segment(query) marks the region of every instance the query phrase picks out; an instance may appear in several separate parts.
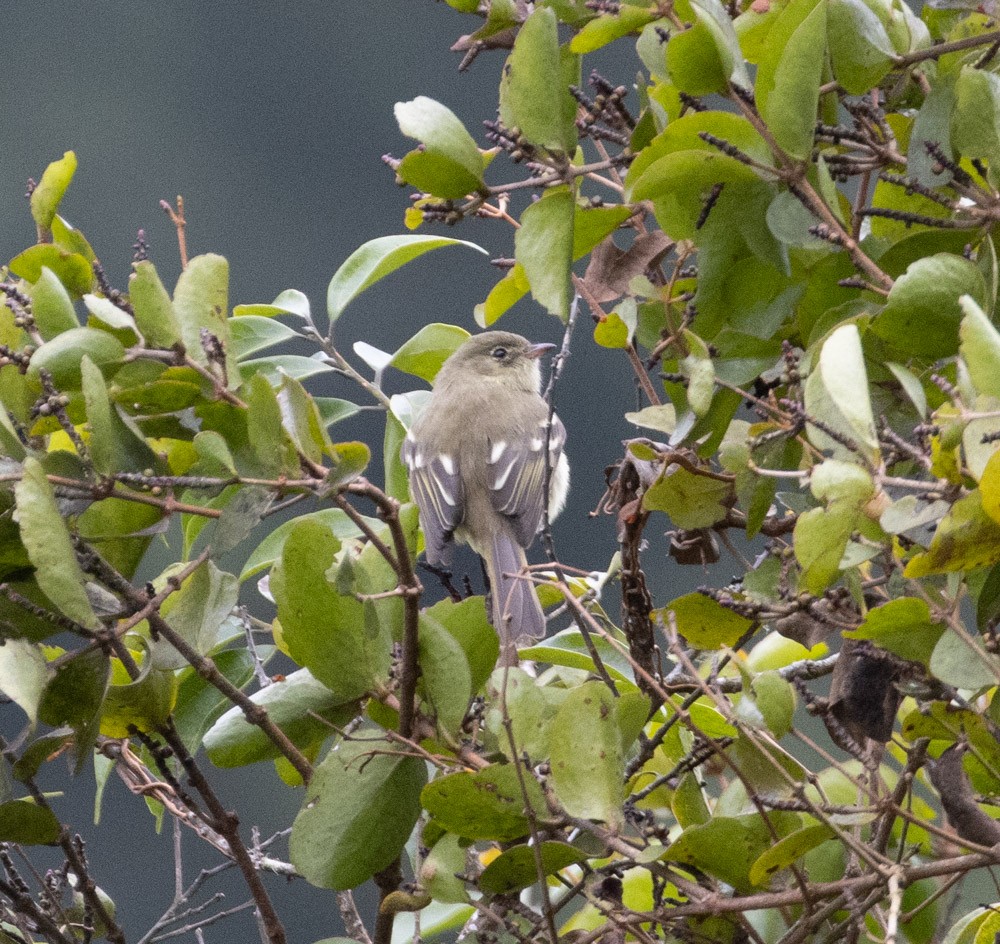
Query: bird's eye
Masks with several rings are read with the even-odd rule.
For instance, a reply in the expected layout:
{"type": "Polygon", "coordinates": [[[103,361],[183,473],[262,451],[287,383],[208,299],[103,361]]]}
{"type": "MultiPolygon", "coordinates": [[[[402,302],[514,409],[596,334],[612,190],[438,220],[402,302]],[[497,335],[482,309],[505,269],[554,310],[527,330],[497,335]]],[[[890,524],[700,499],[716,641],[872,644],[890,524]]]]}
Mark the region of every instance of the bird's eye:
{"type": "Polygon", "coordinates": [[[508,354],[507,348],[500,346],[494,348],[491,352],[491,356],[498,360],[502,360],[506,358],[508,354]]]}

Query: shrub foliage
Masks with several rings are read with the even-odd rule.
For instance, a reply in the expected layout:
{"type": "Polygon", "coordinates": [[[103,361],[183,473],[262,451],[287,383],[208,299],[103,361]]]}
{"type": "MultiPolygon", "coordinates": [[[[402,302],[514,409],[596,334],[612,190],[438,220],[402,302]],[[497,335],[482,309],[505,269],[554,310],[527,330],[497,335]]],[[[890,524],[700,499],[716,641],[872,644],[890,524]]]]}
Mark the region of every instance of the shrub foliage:
{"type": "MultiPolygon", "coordinates": [[[[900,0],[447,0],[472,31],[457,40],[463,68],[498,69],[499,113],[471,132],[445,104],[423,97],[395,105],[401,133],[417,145],[386,164],[413,193],[402,234],[365,243],[331,277],[324,319],[293,289],[264,304],[229,306],[227,260],[210,254],[187,259],[171,293],[140,242],[127,288],[110,286],[86,237],[58,214],[77,164],[72,152],[50,164],[30,195],[39,241],[10,261],[0,287],[0,688],[23,729],[4,744],[0,781],[0,942],[127,939],[82,844],[38,779],[57,756],[97,772],[98,792],[113,769],[156,816],[191,828],[241,873],[266,940],[286,940],[273,875],[302,877],[339,906],[350,938],[368,944],[461,930],[482,940],[800,942],[993,941],[1000,919],[963,888],[998,862],[1000,554],[1000,332],[994,320],[1000,270],[992,230],[1000,212],[1000,34],[988,9],[932,3],[918,15],[900,0]],[[546,527],[546,563],[525,574],[554,613],[552,635],[521,655],[536,666],[496,669],[497,643],[483,599],[416,565],[422,542],[398,447],[442,361],[468,334],[457,325],[425,325],[394,353],[364,343],[349,356],[337,346],[337,321],[361,292],[428,251],[479,249],[438,232],[477,216],[511,237],[503,274],[475,313],[484,328],[521,300],[567,326],[546,393],[551,400],[566,353],[592,343],[618,352],[622,381],[636,383],[647,405],[620,420],[624,448],[601,504],[621,546],[611,562],[560,560],[546,527]],[[211,769],[264,762],[303,798],[288,840],[250,835],[215,793],[211,769]],[[655,598],[646,575],[712,563],[727,553],[743,576],[672,600],[655,598]],[[368,408],[380,411],[369,442],[338,441],[337,422],[368,408]],[[63,863],[39,885],[23,861],[49,844],[63,863]],[[349,892],[374,878],[379,914],[366,924],[349,892]],[[312,394],[323,373],[352,381],[354,401],[312,394]],[[413,377],[413,393],[388,396],[381,385],[388,370],[413,377]],[[147,582],[151,545],[167,540],[171,564],[147,582]],[[644,536],[670,528],[669,561],[644,536]],[[365,477],[373,450],[382,451],[382,482],[365,477]],[[265,668],[279,650],[293,665],[283,675],[265,668]],[[584,65],[598,49],[607,78],[584,65]]],[[[204,921],[198,884],[178,893],[147,939],[204,921]]],[[[576,467],[576,481],[600,482],[602,469],[576,467]]]]}

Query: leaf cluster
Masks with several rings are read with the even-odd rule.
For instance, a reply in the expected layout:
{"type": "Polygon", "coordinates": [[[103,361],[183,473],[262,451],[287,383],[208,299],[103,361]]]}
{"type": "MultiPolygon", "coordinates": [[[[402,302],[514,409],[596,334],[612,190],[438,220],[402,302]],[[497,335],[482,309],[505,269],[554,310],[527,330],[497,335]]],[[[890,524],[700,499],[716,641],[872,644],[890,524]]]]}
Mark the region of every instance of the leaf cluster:
{"type": "Polygon", "coordinates": [[[918,15],[899,0],[538,1],[447,2],[477,27],[457,43],[465,63],[503,56],[497,114],[478,140],[445,104],[422,97],[395,106],[401,132],[418,145],[388,165],[414,192],[404,220],[411,230],[483,216],[510,228],[512,256],[475,316],[486,328],[526,297],[565,324],[565,348],[584,344],[583,319],[646,404],[622,418],[624,448],[601,506],[620,544],[612,561],[560,562],[547,528],[548,568],[524,574],[565,627],[520,655],[538,669],[495,668],[498,646],[483,597],[454,589],[436,603],[415,569],[422,538],[398,450],[427,390],[387,396],[382,379],[392,369],[427,383],[467,334],[457,325],[425,325],[394,353],[358,343],[355,365],[336,344],[336,323],[359,293],[429,250],[472,244],[420,232],[364,244],[331,277],[324,323],[295,289],[266,304],[228,306],[228,263],[214,254],[193,257],[170,292],[149,259],[136,259],[127,289],[109,287],[88,241],[57,212],[77,163],[71,153],[49,167],[31,196],[39,240],[8,264],[0,340],[0,689],[27,719],[0,767],[0,843],[60,845],[83,894],[83,919],[73,922],[2,857],[5,918],[23,939],[67,940],[73,932],[122,939],[78,851],[35,777],[55,753],[98,762],[99,784],[116,767],[158,814],[191,824],[242,871],[268,940],[285,938],[259,871],[277,871],[334,891],[353,939],[381,944],[404,932],[519,939],[777,941],[939,939],[981,941],[996,933],[995,911],[981,908],[954,921],[940,900],[996,861],[1000,704],[1000,341],[995,223],[1000,205],[1000,34],[988,13],[929,6],[918,15]],[[284,859],[248,846],[202,772],[207,763],[227,768],[266,761],[303,797],[284,859]],[[667,567],[714,564],[725,551],[740,569],[736,580],[666,601],[654,597],[646,577],[667,567]],[[637,54],[641,70],[632,88],[583,71],[583,57],[607,47],[637,54]],[[382,420],[370,443],[335,441],[337,422],[372,407],[382,420]],[[369,935],[346,893],[372,878],[380,891],[380,913],[369,935]],[[133,579],[159,534],[177,559],[147,586],[133,579]],[[359,403],[310,392],[325,373],[352,383],[359,403]],[[240,606],[240,588],[256,577],[267,618],[240,606]],[[385,482],[364,478],[374,446],[383,452],[385,482]],[[277,651],[296,667],[280,677],[265,668],[277,651]],[[265,520],[288,507],[296,514],[273,530],[265,520]],[[312,356],[273,352],[292,340],[312,356]],[[809,682],[831,675],[827,697],[809,682]]]}

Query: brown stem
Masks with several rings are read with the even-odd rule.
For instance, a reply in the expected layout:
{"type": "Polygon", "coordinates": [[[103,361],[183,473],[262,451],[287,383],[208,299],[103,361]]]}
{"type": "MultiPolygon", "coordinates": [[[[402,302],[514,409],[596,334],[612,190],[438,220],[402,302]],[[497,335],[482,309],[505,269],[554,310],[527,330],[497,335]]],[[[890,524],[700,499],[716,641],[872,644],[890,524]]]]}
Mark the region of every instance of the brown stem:
{"type": "Polygon", "coordinates": [[[893,61],[894,67],[901,68],[929,59],[935,59],[944,54],[994,43],[1000,40],[1000,31],[993,31],[939,44],[926,49],[917,50],[894,57],[893,61]]]}
{"type": "Polygon", "coordinates": [[[187,268],[188,258],[186,242],[186,220],[184,214],[184,203],[182,195],[178,195],[176,199],[176,211],[167,200],[161,200],[160,205],[176,228],[179,252],[182,270],[187,268]]]}
{"type": "MultiPolygon", "coordinates": [[[[647,587],[640,557],[643,533],[649,514],[642,510],[639,494],[639,476],[634,466],[627,461],[622,463],[618,479],[614,484],[615,498],[619,508],[618,521],[622,563],[620,576],[622,592],[622,625],[632,656],[650,677],[657,677],[655,632],[651,616],[653,608],[652,599],[647,587]]],[[[640,688],[658,704],[659,699],[654,689],[645,682],[645,677],[640,674],[638,681],[640,688]]]]}
{"type": "Polygon", "coordinates": [[[358,911],[353,895],[349,890],[336,893],[338,908],[348,936],[361,944],[373,944],[371,938],[366,929],[358,911]]]}
{"type": "Polygon", "coordinates": [[[310,781],[313,770],[312,765],[281,729],[269,717],[266,710],[229,681],[218,669],[213,660],[200,654],[160,615],[157,608],[149,606],[154,596],[133,587],[129,581],[97,555],[92,552],[98,574],[108,585],[111,590],[118,593],[128,602],[140,610],[148,610],[146,618],[154,635],[162,636],[195,670],[198,674],[217,689],[231,702],[240,708],[249,723],[260,728],[300,775],[306,784],[310,781]]]}
{"type": "Polygon", "coordinates": [[[225,808],[188,751],[171,720],[158,728],[158,732],[172,749],[183,767],[190,782],[202,798],[213,820],[213,826],[227,842],[231,855],[241,872],[253,899],[269,944],[285,944],[286,938],[285,932],[251,856],[239,833],[239,820],[235,813],[225,808]]]}
{"type": "Polygon", "coordinates": [[[524,812],[529,824],[533,857],[538,883],[542,897],[542,911],[550,944],[558,944],[559,938],[542,859],[541,844],[539,837],[536,813],[530,803],[523,766],[519,758],[517,746],[513,734],[513,727],[507,704],[507,685],[510,666],[506,665],[504,669],[503,685],[501,691],[501,708],[502,722],[524,805],[524,812]]]}
{"type": "MultiPolygon", "coordinates": [[[[400,714],[399,733],[406,738],[412,737],[416,712],[416,688],[419,675],[418,644],[419,602],[423,588],[415,573],[409,547],[399,517],[400,503],[366,480],[358,479],[346,486],[348,492],[366,497],[376,505],[382,518],[389,527],[394,552],[389,551],[381,541],[379,551],[395,572],[404,601],[404,621],[402,647],[400,690],[400,714]]],[[[349,506],[346,500],[340,507],[349,506]]]]}
{"type": "Polygon", "coordinates": [[[380,905],[376,919],[373,937],[373,944],[391,944],[395,913],[392,909],[383,907],[387,897],[397,890],[402,883],[402,871],[398,857],[392,864],[374,876],[374,880],[380,894],[380,905]]]}

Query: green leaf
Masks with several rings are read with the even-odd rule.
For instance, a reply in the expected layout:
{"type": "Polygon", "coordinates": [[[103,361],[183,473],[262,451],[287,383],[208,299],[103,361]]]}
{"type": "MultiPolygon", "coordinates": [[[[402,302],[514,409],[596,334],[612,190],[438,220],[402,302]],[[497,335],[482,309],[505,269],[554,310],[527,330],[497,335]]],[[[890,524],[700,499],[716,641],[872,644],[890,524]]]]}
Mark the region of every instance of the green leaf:
{"type": "Polygon", "coordinates": [[[454,113],[441,103],[424,96],[420,96],[411,101],[397,103],[393,109],[402,134],[422,142],[423,148],[411,152],[404,158],[398,170],[402,179],[426,192],[444,199],[457,199],[482,188],[485,162],[474,140],[454,113]]]}
{"type": "Polygon", "coordinates": [[[980,487],[982,507],[988,516],[1000,526],[1000,451],[994,451],[987,462],[980,478],[980,487]]]}
{"type": "Polygon", "coordinates": [[[421,235],[383,236],[367,242],[353,252],[335,273],[328,286],[327,297],[328,314],[331,322],[336,321],[350,302],[368,288],[407,263],[429,251],[448,246],[464,246],[486,254],[486,250],[472,243],[451,238],[421,235]]]}
{"type": "Polygon", "coordinates": [[[285,376],[276,395],[282,421],[282,425],[297,448],[314,463],[320,463],[324,454],[329,451],[332,445],[312,398],[299,381],[291,377],[285,376]]]}
{"type": "MultiPolygon", "coordinates": [[[[557,665],[580,669],[590,672],[595,670],[594,662],[590,652],[590,647],[578,629],[573,627],[546,638],[540,643],[520,651],[522,657],[557,665]]],[[[599,657],[613,679],[634,683],[634,677],[630,663],[612,643],[600,637],[595,637],[591,640],[599,657]]]]}
{"type": "Polygon", "coordinates": [[[51,243],[41,243],[24,250],[9,263],[10,272],[31,283],[37,282],[41,275],[42,269],[47,267],[57,276],[73,297],[80,297],[91,289],[94,283],[94,275],[90,262],[83,256],[75,252],[69,252],[51,243]]]}
{"type": "Polygon", "coordinates": [[[843,632],[846,638],[870,640],[904,659],[921,663],[926,666],[945,628],[943,623],[932,620],[929,607],[925,601],[911,597],[904,597],[892,600],[870,610],[857,630],[843,632]]]}
{"type": "Polygon", "coordinates": [[[818,501],[829,502],[842,499],[857,506],[863,504],[871,498],[875,491],[874,481],[867,470],[853,463],[832,459],[828,459],[812,467],[809,479],[810,489],[818,501]]]}
{"type": "Polygon", "coordinates": [[[99,731],[100,714],[110,679],[110,661],[100,650],[76,655],[73,659],[59,666],[46,688],[38,710],[39,719],[54,728],[67,723],[75,729],[74,745],[77,773],[90,752],[99,731]]]}
{"type": "Polygon", "coordinates": [[[610,313],[595,325],[594,336],[595,342],[603,347],[614,349],[624,349],[631,344],[638,322],[635,300],[631,298],[626,298],[621,301],[616,311],[610,313]]]}
{"type": "Polygon", "coordinates": [[[463,649],[470,673],[470,685],[472,693],[478,692],[493,672],[499,655],[499,642],[496,632],[489,622],[484,596],[474,596],[457,603],[448,598],[442,600],[427,609],[425,615],[447,630],[463,649]]]}
{"type": "Polygon", "coordinates": [[[437,902],[469,902],[469,897],[464,880],[457,876],[464,874],[466,865],[466,849],[460,837],[447,833],[437,840],[421,865],[417,878],[421,887],[437,902]]]}
{"type": "MultiPolygon", "coordinates": [[[[826,340],[820,352],[818,362],[808,377],[805,388],[805,406],[808,414],[815,417],[857,445],[864,455],[873,458],[878,454],[878,441],[869,394],[868,379],[859,332],[855,324],[845,324],[835,330],[826,340]]],[[[810,425],[807,429],[811,441],[821,450],[830,450],[835,458],[855,463],[861,461],[861,456],[839,443],[820,429],[810,425]]]]}
{"type": "Polygon", "coordinates": [[[30,289],[32,315],[39,333],[47,341],[65,331],[80,327],[73,303],[67,290],[55,274],[47,267],[43,267],[39,279],[30,289]]]}
{"type": "Polygon", "coordinates": [[[292,440],[283,427],[281,407],[276,394],[271,385],[262,374],[255,374],[246,384],[245,400],[247,404],[247,435],[260,469],[261,475],[266,478],[275,478],[282,473],[295,474],[299,469],[298,459],[292,440]]]}
{"type": "Polygon", "coordinates": [[[625,419],[635,425],[669,435],[674,434],[677,424],[676,408],[671,404],[663,404],[646,407],[636,412],[625,413],[625,419]]]}
{"type": "Polygon", "coordinates": [[[230,343],[228,308],[229,265],[224,257],[213,254],[205,254],[191,258],[179,278],[174,291],[173,310],[180,329],[181,339],[189,356],[202,365],[210,366],[209,356],[203,344],[202,330],[217,338],[225,353],[225,368],[229,387],[235,387],[239,384],[240,375],[230,343]]]}
{"type": "Polygon", "coordinates": [[[351,401],[332,397],[314,397],[313,401],[319,412],[322,423],[328,428],[332,425],[357,414],[362,409],[359,405],[351,401]]]}
{"type": "Polygon", "coordinates": [[[568,82],[562,80],[564,65],[559,46],[556,15],[550,8],[537,8],[521,26],[504,70],[500,91],[500,119],[508,129],[518,129],[530,144],[547,150],[572,154],[576,147],[575,102],[567,88],[568,82]]]}
{"type": "Polygon", "coordinates": [[[862,95],[875,86],[891,71],[896,51],[883,23],[863,0],[828,0],[828,36],[833,73],[838,82],[852,95],[862,95]]]}
{"type": "MultiPolygon", "coordinates": [[[[206,733],[220,716],[231,706],[231,702],[214,686],[197,673],[192,666],[179,673],[177,697],[174,719],[178,734],[190,751],[197,752],[206,733]]],[[[226,650],[215,654],[212,661],[221,674],[240,690],[253,678],[254,664],[250,653],[244,648],[226,650]]],[[[275,647],[263,647],[258,644],[258,655],[266,660],[268,651],[273,652],[275,647]]]]}
{"type": "Polygon", "coordinates": [[[233,354],[239,361],[258,351],[281,343],[298,336],[294,330],[273,318],[246,315],[232,320],[229,325],[233,354]]]}
{"type": "Polygon", "coordinates": [[[60,203],[73,178],[77,165],[77,157],[73,151],[66,151],[62,158],[49,164],[31,194],[30,201],[31,213],[40,231],[50,231],[60,203]]]}
{"type": "MultiPolygon", "coordinates": [[[[447,831],[468,839],[486,839],[506,842],[529,836],[531,826],[525,814],[526,804],[518,778],[518,772],[513,764],[493,764],[475,773],[460,772],[437,777],[422,790],[421,804],[431,817],[447,831]]],[[[536,817],[544,818],[547,810],[542,792],[531,774],[522,770],[529,803],[536,817]]]]}
{"type": "MultiPolygon", "coordinates": [[[[693,150],[718,155],[719,151],[700,136],[706,133],[729,142],[761,163],[770,164],[772,159],[768,146],[755,128],[743,116],[721,111],[703,111],[689,113],[669,123],[636,157],[630,166],[626,176],[627,195],[634,197],[633,188],[637,187],[654,165],[664,157],[693,150]]],[[[750,180],[756,179],[754,172],[740,164],[747,171],[745,179],[750,180]]]]}
{"type": "MultiPolygon", "coordinates": [[[[340,508],[329,508],[298,518],[284,522],[268,534],[252,554],[247,559],[239,578],[241,582],[271,567],[281,556],[284,545],[290,533],[300,521],[309,520],[321,525],[342,542],[360,537],[362,533],[356,524],[340,508]]],[[[385,530],[385,522],[361,515],[361,519],[377,534],[382,534],[385,530]]]]}
{"type": "MultiPolygon", "coordinates": [[[[270,720],[298,747],[307,748],[320,743],[348,723],[358,712],[357,702],[346,703],[313,677],[308,669],[301,669],[257,691],[250,699],[266,711],[270,720]]],[[[234,706],[224,713],[204,737],[204,745],[210,760],[219,767],[237,767],[280,756],[280,751],[261,728],[249,722],[240,708],[234,706]]]]}
{"type": "Polygon", "coordinates": [[[549,841],[541,843],[538,849],[524,845],[516,846],[504,852],[489,864],[479,878],[479,889],[489,894],[509,894],[518,892],[537,883],[540,878],[535,856],[540,854],[541,876],[551,875],[569,866],[583,862],[588,856],[579,849],[566,843],[549,841]]]}
{"type": "MultiPolygon", "coordinates": [[[[761,673],[752,679],[748,693],[768,730],[777,738],[781,738],[791,730],[796,701],[795,692],[790,683],[776,671],[767,671],[761,673]]],[[[742,708],[747,699],[745,695],[738,708],[742,708]]]]}
{"type": "Polygon", "coordinates": [[[926,419],[928,411],[927,397],[921,382],[915,374],[900,364],[892,362],[886,362],[885,366],[891,371],[921,418],[926,419]]]}
{"type": "Polygon", "coordinates": [[[695,592],[677,598],[655,614],[666,625],[669,614],[673,613],[679,634],[697,649],[716,649],[735,646],[740,639],[744,637],[753,624],[748,620],[722,605],[711,597],[695,592]]]}
{"type": "Polygon", "coordinates": [[[344,485],[357,478],[367,467],[371,460],[371,452],[366,443],[355,441],[332,444],[328,447],[327,452],[334,461],[325,479],[330,486],[335,488],[344,485]]]}
{"type": "Polygon", "coordinates": [[[761,115],[779,146],[791,156],[800,159],[806,159],[811,152],[816,122],[820,87],[826,50],[827,24],[826,0],[792,0],[779,17],[769,32],[767,48],[757,70],[756,97],[761,115]]]}
{"type": "MultiPolygon", "coordinates": [[[[403,503],[411,500],[408,478],[408,471],[401,458],[401,451],[407,430],[392,411],[386,413],[385,430],[383,441],[384,491],[391,497],[403,503]]],[[[394,395],[391,401],[397,404],[404,402],[399,395],[394,395]]]]}
{"type": "Polygon", "coordinates": [[[147,259],[133,264],[133,272],[129,280],[129,297],[133,308],[136,325],[150,347],[168,349],[180,340],[181,335],[170,296],[160,279],[152,262],[147,259]]]}
{"type": "MultiPolygon", "coordinates": [[[[628,206],[606,207],[582,207],[577,204],[574,211],[573,234],[573,261],[577,261],[590,252],[629,218],[630,211],[628,206]]],[[[476,306],[475,317],[481,327],[488,327],[531,290],[523,265],[517,263],[492,289],[485,302],[476,306]]]]}
{"type": "Polygon", "coordinates": [[[89,445],[91,456],[95,470],[102,474],[110,474],[116,472],[133,472],[156,467],[159,463],[156,455],[149,446],[135,422],[110,401],[106,384],[100,369],[85,355],[81,363],[81,382],[91,434],[89,445]]]}
{"type": "Polygon", "coordinates": [[[970,376],[979,393],[1000,398],[1000,333],[973,298],[964,294],[958,301],[964,314],[960,327],[960,354],[968,368],[970,376]]]}
{"type": "Polygon", "coordinates": [[[417,820],[420,810],[420,792],[426,780],[426,767],[421,759],[400,754],[372,753],[370,742],[363,740],[343,743],[318,766],[307,788],[302,808],[293,825],[290,841],[290,857],[297,870],[314,886],[339,890],[354,888],[391,863],[399,855],[417,820]]]}
{"type": "Polygon", "coordinates": [[[443,363],[470,335],[462,328],[448,324],[434,323],[423,327],[394,353],[389,363],[398,370],[421,378],[429,382],[433,381],[443,363]]]}
{"type": "Polygon", "coordinates": [[[41,650],[37,645],[26,640],[8,638],[0,648],[0,692],[24,710],[32,725],[36,722],[39,704],[49,677],[47,665],[41,650]]]}
{"type": "Polygon", "coordinates": [[[622,740],[616,717],[616,699],[602,682],[586,682],[569,692],[552,722],[549,732],[551,751],[551,785],[562,806],[572,815],[616,825],[622,822],[624,759],[622,740]]]}
{"type": "Polygon", "coordinates": [[[547,310],[565,322],[568,318],[572,292],[570,280],[570,268],[572,261],[573,231],[575,201],[569,186],[558,186],[546,190],[542,197],[527,207],[521,215],[521,226],[515,234],[515,258],[523,268],[531,289],[532,297],[547,310]]]}
{"type": "Polygon", "coordinates": [[[118,339],[104,331],[88,327],[77,327],[61,333],[38,348],[32,356],[26,376],[37,384],[40,373],[43,369],[49,372],[54,386],[61,391],[79,390],[81,385],[82,362],[85,357],[98,367],[105,376],[111,375],[121,364],[125,349],[118,339]]]}
{"type": "Polygon", "coordinates": [[[715,389],[715,368],[707,350],[707,346],[690,331],[684,331],[691,353],[680,361],[681,372],[687,379],[687,396],[688,404],[697,417],[701,418],[707,415],[711,406],[715,389]]]}
{"type": "Polygon", "coordinates": [[[840,566],[848,540],[856,527],[859,513],[855,506],[849,502],[833,502],[826,508],[814,508],[800,515],[793,530],[795,556],[802,569],[801,585],[811,593],[820,594],[836,579],[840,572],[840,566]]]}
{"type": "Polygon", "coordinates": [[[97,260],[96,254],[84,235],[81,231],[75,228],[66,220],[57,213],[53,218],[51,224],[52,241],[60,248],[68,252],[79,254],[92,264],[97,260]]]}
{"type": "Polygon", "coordinates": [[[333,368],[315,357],[287,354],[279,354],[260,358],[245,360],[239,363],[239,375],[244,381],[260,372],[273,386],[280,386],[286,376],[301,381],[315,375],[332,372],[333,368]]]}
{"type": "Polygon", "coordinates": [[[951,181],[951,173],[946,169],[940,174],[934,172],[940,167],[936,158],[926,150],[926,141],[936,142],[950,161],[954,156],[951,140],[951,119],[955,102],[955,75],[941,76],[932,86],[929,94],[925,97],[912,127],[907,158],[908,171],[925,187],[938,187],[951,181]]]}
{"type": "Polygon", "coordinates": [[[885,308],[872,320],[872,329],[894,349],[905,353],[937,359],[955,354],[959,346],[959,328],[964,312],[959,300],[966,294],[981,306],[985,304],[985,285],[982,274],[974,263],[957,255],[939,253],[916,260],[896,280],[889,294],[885,308]]]}
{"type": "Polygon", "coordinates": [[[927,552],[916,554],[907,564],[904,570],[904,577],[913,578],[992,565],[1000,561],[1000,525],[984,511],[979,490],[975,490],[954,503],[950,512],[939,523],[927,552]]]}
{"type": "Polygon", "coordinates": [[[275,298],[270,307],[276,308],[281,312],[288,313],[307,321],[311,319],[311,307],[307,296],[300,291],[293,289],[288,289],[283,291],[275,298]]]}
{"type": "Polygon", "coordinates": [[[732,483],[705,475],[699,475],[680,466],[672,465],[643,495],[643,509],[649,511],[663,511],[667,513],[676,527],[683,529],[695,529],[709,527],[726,517],[733,490],[732,483]]]}
{"type": "Polygon", "coordinates": [[[666,59],[672,80],[678,89],[691,95],[700,95],[714,92],[725,93],[731,83],[748,90],[752,86],[732,20],[719,0],[691,0],[690,5],[696,20],[691,28],[673,35],[667,45],[666,59]]]}
{"type": "Polygon", "coordinates": [[[629,6],[622,4],[616,13],[601,15],[586,23],[570,41],[569,48],[575,54],[583,54],[594,51],[605,46],[619,38],[640,30],[660,15],[654,11],[635,6],[629,6]]]}
{"type": "Polygon", "coordinates": [[[963,690],[976,691],[986,687],[996,685],[997,675],[996,671],[1000,664],[995,656],[985,652],[981,654],[975,650],[960,636],[954,630],[944,629],[931,654],[928,667],[933,675],[947,684],[963,690]]]}
{"type": "Polygon", "coordinates": [[[175,703],[177,684],[177,678],[173,671],[164,671],[154,667],[146,639],[133,635],[126,638],[130,644],[136,639],[142,647],[141,651],[131,650],[140,668],[137,678],[131,679],[123,665],[116,659],[112,660],[112,677],[104,701],[100,722],[100,731],[105,737],[128,738],[132,727],[149,734],[168,719],[175,703]]]}
{"type": "Polygon", "coordinates": [[[56,843],[61,831],[61,824],[50,809],[37,806],[32,800],[16,800],[0,804],[0,841],[28,845],[52,845],[56,843]]]}
{"type": "Polygon", "coordinates": [[[11,769],[14,778],[24,783],[36,777],[43,764],[59,756],[64,748],[72,742],[73,733],[71,728],[64,726],[34,739],[24,747],[11,769]]]}
{"type": "Polygon", "coordinates": [[[509,761],[523,761],[526,756],[535,763],[549,757],[548,731],[550,723],[566,694],[565,690],[537,685],[535,680],[521,668],[496,669],[487,686],[486,693],[489,700],[485,719],[487,731],[495,737],[498,747],[509,761]],[[504,703],[510,720],[513,745],[506,732],[503,712],[501,707],[504,703]]]}
{"type": "Polygon", "coordinates": [[[833,830],[825,824],[820,823],[804,827],[785,837],[767,849],[755,860],[748,873],[749,882],[756,886],[764,885],[776,873],[788,867],[812,849],[835,835],[833,830]]]}
{"type": "Polygon", "coordinates": [[[133,318],[110,300],[102,296],[90,293],[85,293],[82,299],[88,314],[88,324],[102,326],[111,331],[119,332],[119,337],[124,336],[131,344],[139,339],[133,318]],[[123,336],[120,332],[127,332],[123,336]]]}
{"type": "Polygon", "coordinates": [[[16,503],[13,515],[20,527],[22,541],[29,557],[36,570],[36,579],[40,588],[64,615],[89,629],[98,629],[100,623],[90,604],[84,585],[84,576],[76,557],[67,527],[59,512],[52,489],[41,464],[33,458],[27,458],[24,463],[23,476],[14,488],[16,503]]]}
{"type": "Polygon", "coordinates": [[[973,65],[963,66],[955,84],[955,109],[952,120],[952,142],[965,158],[981,158],[989,161],[992,177],[1000,163],[1000,76],[986,69],[977,68],[973,65]]]}
{"type": "MultiPolygon", "coordinates": [[[[239,585],[235,576],[218,569],[212,561],[207,561],[186,578],[176,591],[168,597],[160,610],[161,614],[184,640],[201,655],[207,655],[221,642],[220,633],[238,602],[239,585]]],[[[154,643],[154,666],[161,669],[176,669],[184,667],[187,663],[168,643],[154,643]]],[[[167,587],[177,571],[184,566],[178,563],[167,568],[153,583],[158,591],[167,587]]]]}
{"type": "Polygon", "coordinates": [[[285,540],[280,566],[272,570],[270,588],[276,602],[285,640],[292,658],[345,700],[357,698],[382,684],[389,667],[391,641],[377,628],[368,625],[363,604],[354,596],[351,587],[344,594],[333,586],[327,576],[341,545],[330,529],[314,519],[299,519],[285,540]]]}
{"type": "Polygon", "coordinates": [[[420,615],[419,626],[419,661],[423,693],[430,705],[441,731],[452,737],[458,737],[472,694],[470,667],[463,647],[446,629],[425,613],[420,615]]]}
{"type": "Polygon", "coordinates": [[[695,866],[733,886],[741,894],[751,894],[754,884],[751,878],[751,869],[764,853],[776,844],[771,830],[776,830],[780,838],[793,832],[801,825],[801,817],[790,813],[770,812],[766,824],[758,814],[735,817],[714,816],[708,823],[687,827],[676,841],[668,848],[665,859],[695,866]]]}
{"type": "Polygon", "coordinates": [[[746,186],[763,187],[753,170],[745,164],[725,154],[710,150],[706,146],[671,152],[653,162],[629,189],[632,201],[652,200],[658,222],[672,239],[704,239],[706,234],[698,228],[697,223],[703,212],[704,203],[718,184],[724,184],[724,189],[713,214],[721,209],[725,212],[726,201],[731,197],[737,205],[746,203],[746,186]]]}

